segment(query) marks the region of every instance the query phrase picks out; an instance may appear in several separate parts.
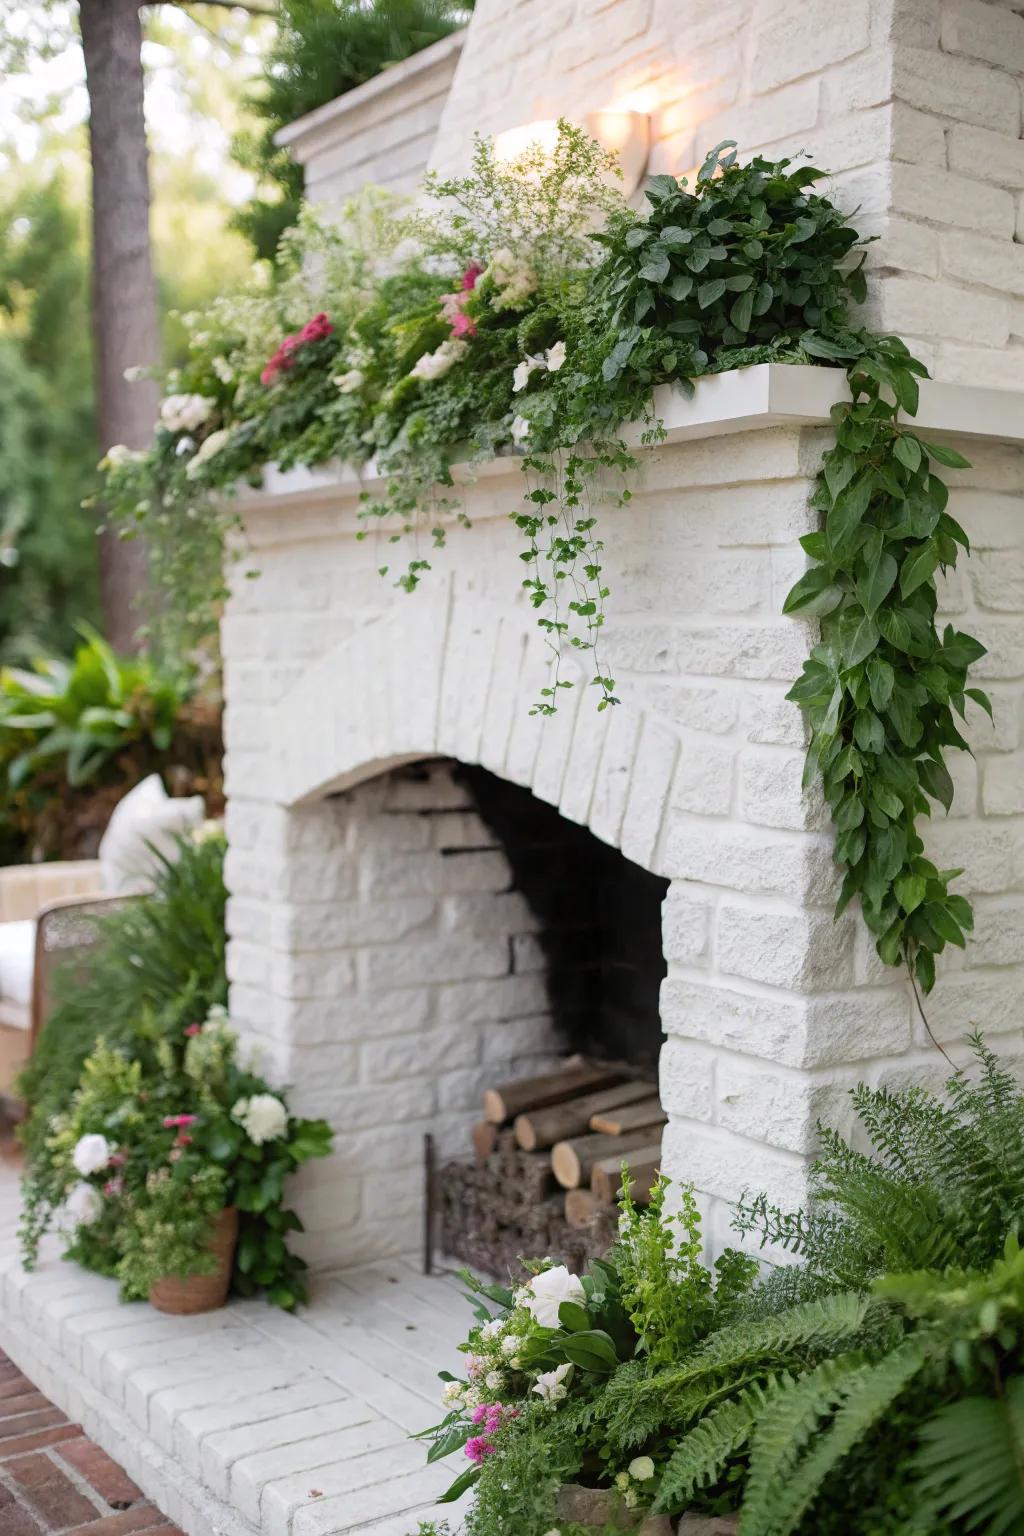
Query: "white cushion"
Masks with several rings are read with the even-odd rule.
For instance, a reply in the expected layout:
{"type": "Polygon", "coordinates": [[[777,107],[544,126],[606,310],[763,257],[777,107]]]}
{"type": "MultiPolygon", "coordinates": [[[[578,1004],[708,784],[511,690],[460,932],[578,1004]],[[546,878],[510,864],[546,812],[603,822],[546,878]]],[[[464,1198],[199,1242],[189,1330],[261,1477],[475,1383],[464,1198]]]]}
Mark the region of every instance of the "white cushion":
{"type": "Polygon", "coordinates": [[[160,863],[154,850],[172,860],[177,854],[176,838],[201,823],[206,815],[203,797],[172,798],[167,795],[159,775],[153,774],[136,785],[115,807],[98,849],[105,891],[117,895],[150,890],[160,863]]]}
{"type": "MultiPolygon", "coordinates": [[[[32,919],[0,923],[0,1000],[28,1007],[31,1001],[34,965],[36,923],[32,919]]],[[[29,1022],[26,1012],[25,1028],[29,1022]]]]}

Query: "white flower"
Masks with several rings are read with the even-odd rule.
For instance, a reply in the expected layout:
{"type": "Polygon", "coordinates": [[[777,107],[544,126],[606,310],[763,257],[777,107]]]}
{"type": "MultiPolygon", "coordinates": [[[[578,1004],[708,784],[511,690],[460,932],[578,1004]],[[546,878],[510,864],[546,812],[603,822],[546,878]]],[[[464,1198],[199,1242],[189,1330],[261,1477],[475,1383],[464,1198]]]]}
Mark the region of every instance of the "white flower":
{"type": "Polygon", "coordinates": [[[645,1456],[640,1456],[631,1461],[628,1468],[628,1476],[642,1482],[651,1479],[655,1473],[655,1465],[651,1457],[645,1456]]]}
{"type": "Polygon", "coordinates": [[[422,354],[411,371],[411,376],[424,380],[435,380],[444,376],[451,368],[469,349],[469,343],[456,338],[451,338],[442,343],[434,352],[422,354]]]}
{"type": "Polygon", "coordinates": [[[341,375],[335,376],[332,380],[341,393],[346,394],[355,392],[364,384],[365,374],[358,368],[353,368],[341,375]]]}
{"type": "Polygon", "coordinates": [[[139,364],[124,368],[123,377],[126,382],[133,383],[138,381],[146,376],[146,369],[139,364]]]}
{"type": "Polygon", "coordinates": [[[113,1148],[102,1134],[88,1134],[81,1137],[75,1147],[72,1156],[72,1162],[77,1172],[85,1177],[101,1170],[108,1165],[113,1148]]]}
{"type": "Polygon", "coordinates": [[[571,1377],[573,1367],[571,1363],[566,1362],[551,1371],[539,1375],[532,1390],[548,1404],[553,1405],[566,1397],[568,1389],[567,1382],[571,1377]]]}
{"type": "Polygon", "coordinates": [[[248,1099],[240,1099],[232,1108],[232,1117],[242,1125],[251,1142],[257,1146],[286,1135],[288,1120],[287,1110],[280,1099],[270,1094],[257,1094],[248,1099]]]}
{"type": "Polygon", "coordinates": [[[513,392],[520,392],[526,388],[533,371],[546,369],[547,365],[543,357],[531,355],[517,365],[513,372],[513,392]]]}
{"type": "Polygon", "coordinates": [[[628,1471],[622,1471],[616,1474],[614,1481],[616,1487],[623,1492],[630,1487],[630,1475],[628,1471]]]}
{"type": "Polygon", "coordinates": [[[560,1327],[559,1308],[563,1302],[585,1303],[586,1294],[580,1279],[571,1273],[563,1264],[547,1270],[533,1277],[531,1284],[531,1298],[526,1304],[535,1321],[542,1327],[556,1328],[560,1327]]]}
{"type": "Polygon", "coordinates": [[[549,371],[555,372],[560,370],[566,359],[566,344],[563,339],[547,350],[545,357],[546,365],[549,371]]]}
{"type": "Polygon", "coordinates": [[[491,1340],[499,1336],[504,1331],[505,1325],[505,1320],[501,1318],[495,1318],[482,1326],[480,1330],[480,1338],[484,1340],[491,1340]]]}
{"type": "Polygon", "coordinates": [[[537,276],[532,267],[506,248],[502,248],[492,254],[486,269],[496,288],[494,307],[498,309],[519,307],[537,286],[537,276]]]}
{"type": "Polygon", "coordinates": [[[500,1392],[504,1386],[505,1379],[501,1372],[497,1370],[492,1370],[485,1376],[485,1384],[488,1389],[493,1392],[500,1392]]]}
{"type": "Polygon", "coordinates": [[[532,1297],[532,1292],[528,1284],[519,1287],[515,1290],[513,1298],[514,1304],[518,1307],[526,1306],[532,1297]]]}
{"type": "Polygon", "coordinates": [[[518,1336],[509,1334],[502,1339],[501,1346],[502,1353],[508,1356],[512,1356],[516,1354],[521,1342],[518,1336]]]}
{"type": "Polygon", "coordinates": [[[182,457],[194,453],[196,449],[195,439],[188,435],[180,437],[176,444],[174,451],[176,457],[182,457]]]}
{"type": "Polygon", "coordinates": [[[103,1207],[103,1202],[98,1190],[87,1184],[79,1182],[70,1193],[65,1203],[65,1208],[68,1215],[77,1225],[90,1225],[100,1218],[103,1207]]]}
{"type": "Polygon", "coordinates": [[[211,366],[219,381],[225,384],[233,383],[235,377],[233,369],[225,357],[218,355],[211,360],[211,366]]]}
{"type": "Polygon", "coordinates": [[[445,1383],[442,1393],[442,1403],[449,1407],[461,1407],[463,1403],[463,1383],[456,1381],[445,1383]]]}
{"type": "Polygon", "coordinates": [[[139,451],[133,451],[123,444],[114,444],[108,450],[98,466],[100,469],[117,468],[132,462],[141,460],[146,455],[139,451]]]}
{"type": "MultiPolygon", "coordinates": [[[[204,1027],[219,1028],[228,1027],[229,1017],[227,1007],[217,1004],[210,1007],[207,1014],[204,1027]]],[[[243,1099],[238,1103],[246,1103],[243,1099]]]]}
{"type": "Polygon", "coordinates": [[[516,414],[511,425],[511,432],[512,438],[515,443],[521,443],[529,436],[531,429],[531,425],[528,419],[516,414]]]}
{"type": "Polygon", "coordinates": [[[160,409],[160,425],[170,432],[193,431],[204,424],[217,404],[214,399],[196,394],[171,394],[162,401],[160,409]]]}
{"type": "Polygon", "coordinates": [[[202,464],[206,462],[223,448],[231,435],[230,429],[222,428],[210,434],[203,442],[186,468],[186,474],[187,478],[193,478],[202,464]]]}
{"type": "Polygon", "coordinates": [[[469,1387],[464,1394],[464,1405],[466,1409],[472,1409],[478,1406],[483,1399],[480,1390],[474,1387],[469,1387]]]}
{"type": "Polygon", "coordinates": [[[198,846],[224,837],[224,824],[222,820],[217,818],[207,818],[191,830],[190,839],[193,845],[198,846]]]}

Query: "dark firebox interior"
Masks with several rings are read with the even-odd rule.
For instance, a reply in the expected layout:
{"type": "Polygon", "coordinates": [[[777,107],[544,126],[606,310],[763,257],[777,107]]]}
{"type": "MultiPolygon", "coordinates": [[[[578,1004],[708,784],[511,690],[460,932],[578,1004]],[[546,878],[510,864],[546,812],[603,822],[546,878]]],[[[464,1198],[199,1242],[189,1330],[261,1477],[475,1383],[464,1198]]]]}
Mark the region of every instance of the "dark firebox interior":
{"type": "Polygon", "coordinates": [[[546,960],[549,995],[554,1019],[568,1049],[610,1060],[625,1060],[640,1068],[654,1070],[660,1045],[659,988],[666,973],[661,934],[661,908],[669,883],[645,870],[529,792],[478,767],[459,766],[458,776],[472,793],[480,815],[500,841],[513,870],[515,888],[523,893],[540,923],[539,937],[546,960]]]}

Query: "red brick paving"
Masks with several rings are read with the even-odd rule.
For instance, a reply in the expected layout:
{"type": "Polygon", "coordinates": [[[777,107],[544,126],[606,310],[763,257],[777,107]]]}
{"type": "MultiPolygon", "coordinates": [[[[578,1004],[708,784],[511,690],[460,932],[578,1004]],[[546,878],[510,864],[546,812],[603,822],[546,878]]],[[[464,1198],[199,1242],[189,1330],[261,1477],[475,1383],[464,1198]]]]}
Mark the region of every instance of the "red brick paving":
{"type": "Polygon", "coordinates": [[[0,1351],[0,1531],[3,1536],[134,1536],[183,1536],[113,1460],[25,1379],[9,1359],[0,1351]]]}

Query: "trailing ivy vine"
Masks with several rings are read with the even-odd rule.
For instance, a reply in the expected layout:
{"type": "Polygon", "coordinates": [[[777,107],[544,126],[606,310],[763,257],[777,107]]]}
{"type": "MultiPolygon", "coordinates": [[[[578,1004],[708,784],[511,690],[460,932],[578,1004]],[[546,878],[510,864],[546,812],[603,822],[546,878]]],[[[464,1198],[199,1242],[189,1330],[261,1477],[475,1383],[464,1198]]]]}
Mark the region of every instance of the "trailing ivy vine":
{"type": "Polygon", "coordinates": [[[916,825],[934,799],[949,811],[954,786],[943,756],[947,747],[970,750],[956,723],[970,697],[991,716],[991,704],[983,690],[967,686],[968,669],[986,650],[977,640],[947,624],[940,639],[936,626],[936,570],[954,567],[960,550],[969,551],[968,536],[947,510],[948,490],[933,465],[965,469],[968,461],[949,447],[925,441],[900,421],[901,412],[914,417],[918,403],[917,377],[926,371],[899,343],[891,339],[868,344],[848,369],[852,401],[832,408],[837,444],[826,455],[812,500],[825,525],[800,541],[814,563],[786,599],[785,612],[820,617],[822,635],[788,697],[798,702],[811,727],[807,780],[820,774],[836,831],[835,858],[847,867],[836,915],[857,895],[882,960],[891,965],[906,961],[926,992],[935,984],[935,957],[949,942],[962,947],[974,924],[970,903],[948,887],[960,870],[939,870],[927,857],[916,825]]]}
{"type": "Polygon", "coordinates": [[[373,460],[383,476],[381,493],[363,497],[365,531],[381,529],[389,545],[411,537],[411,558],[397,575],[386,555],[378,570],[409,593],[416,590],[451,527],[467,520],[455,487],[454,466],[517,452],[525,475],[525,503],[510,513],[521,539],[521,583],[551,653],[551,672],[533,711],[550,716],[573,681],[563,673],[566,656],[581,657],[602,710],[620,701],[601,647],[609,592],[595,507],[628,501],[636,458],[621,436],[624,424],[641,422],[644,444],[663,438],[652,391],[667,384],[691,395],[700,375],[765,362],[843,365],[852,397],[832,413],[836,436],[813,494],[824,526],[801,541],[812,565],[787,598],[786,612],[821,621],[821,637],[791,693],[810,723],[807,783],[821,777],[836,829],[836,860],[846,868],[839,910],[856,896],[886,964],[907,963],[925,991],[934,983],[934,956],[971,930],[971,907],[924,854],[918,825],[934,800],[948,808],[954,791],[943,753],[967,746],[955,722],[970,698],[992,713],[986,695],[967,684],[968,667],[984,650],[970,635],[935,628],[936,572],[954,565],[967,537],[947,511],[947,491],[934,466],[964,466],[951,449],[922,441],[910,428],[924,369],[898,339],[857,328],[852,307],[865,297],[864,242],[833,203],[811,190],[822,174],[812,166],[756,158],[740,167],[731,142],[710,152],[692,187],[668,175],[650,179],[645,214],[630,210],[609,184],[609,157],[579,130],[562,123],[552,156],[534,150],[507,166],[480,140],[467,177],[429,181],[430,208],[400,208],[383,193],[370,193],[332,229],[305,217],[280,280],[195,318],[189,362],[172,378],[152,451],[110,450],[108,496],[126,537],[145,530],[155,566],[174,589],[173,612],[212,617],[218,565],[210,550],[231,519],[223,498],[210,497],[266,466],[373,460]]]}

